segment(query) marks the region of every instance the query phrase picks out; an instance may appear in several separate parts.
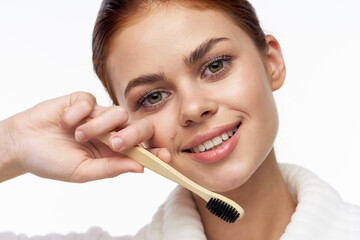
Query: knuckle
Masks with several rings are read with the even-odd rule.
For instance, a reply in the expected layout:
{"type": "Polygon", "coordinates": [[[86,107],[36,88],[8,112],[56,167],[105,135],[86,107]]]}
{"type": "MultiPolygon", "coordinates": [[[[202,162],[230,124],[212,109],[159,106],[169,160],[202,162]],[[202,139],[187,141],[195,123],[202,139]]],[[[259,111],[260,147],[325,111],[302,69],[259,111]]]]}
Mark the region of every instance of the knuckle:
{"type": "Polygon", "coordinates": [[[79,103],[79,105],[81,108],[82,109],[86,111],[86,112],[90,112],[93,108],[94,106],[94,102],[89,99],[82,99],[79,103]]]}
{"type": "Polygon", "coordinates": [[[72,94],[72,98],[74,99],[74,104],[76,104],[76,102],[79,102],[79,104],[83,104],[85,102],[92,106],[93,105],[96,103],[96,99],[94,95],[88,92],[84,92],[80,91],[72,94]]]}
{"type": "Polygon", "coordinates": [[[124,108],[120,106],[115,106],[114,110],[115,110],[117,116],[121,116],[122,119],[124,119],[124,121],[127,121],[129,117],[128,111],[124,108]]]}
{"type": "Polygon", "coordinates": [[[77,98],[86,92],[83,91],[76,91],[70,94],[70,101],[77,98]]]}
{"type": "Polygon", "coordinates": [[[74,92],[73,95],[77,98],[81,97],[88,98],[93,98],[95,99],[94,95],[88,92],[82,91],[76,91],[78,92],[74,92]]]}
{"type": "Polygon", "coordinates": [[[86,92],[85,94],[87,99],[89,99],[89,101],[91,101],[94,105],[96,102],[96,98],[93,94],[86,92]]]}

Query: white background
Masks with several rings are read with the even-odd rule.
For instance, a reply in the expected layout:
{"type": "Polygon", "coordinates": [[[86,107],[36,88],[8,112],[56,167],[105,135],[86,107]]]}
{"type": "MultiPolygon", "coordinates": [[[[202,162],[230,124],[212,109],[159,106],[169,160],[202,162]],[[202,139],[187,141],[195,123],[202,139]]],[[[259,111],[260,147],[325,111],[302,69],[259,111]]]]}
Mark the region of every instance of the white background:
{"type": "MultiPolygon", "coordinates": [[[[279,161],[298,164],[309,168],[335,188],[345,200],[360,205],[360,153],[360,96],[359,92],[360,46],[360,2],[356,0],[305,0],[299,1],[277,0],[253,0],[265,32],[276,36],[280,42],[287,65],[287,79],[283,88],[275,93],[280,115],[280,130],[275,146],[279,161]]],[[[64,0],[60,1],[38,0],[0,0],[0,100],[1,104],[0,119],[3,119],[45,100],[79,90],[88,91],[94,94],[101,105],[111,105],[110,101],[92,70],[91,57],[91,34],[101,0],[64,0]]],[[[115,178],[83,184],[74,184],[42,179],[28,174],[0,184],[0,231],[10,231],[32,235],[52,232],[65,233],[72,231],[83,232],[92,226],[100,226],[114,235],[132,233],[149,221],[160,203],[164,201],[175,184],[146,170],[145,174],[128,174],[115,178]]]]}

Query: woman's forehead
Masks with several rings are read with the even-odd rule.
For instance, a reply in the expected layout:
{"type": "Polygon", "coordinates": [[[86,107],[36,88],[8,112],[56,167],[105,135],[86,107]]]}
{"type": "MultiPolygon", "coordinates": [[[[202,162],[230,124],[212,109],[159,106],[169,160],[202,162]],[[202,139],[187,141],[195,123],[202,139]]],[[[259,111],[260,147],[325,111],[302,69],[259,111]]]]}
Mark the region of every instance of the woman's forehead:
{"type": "Polygon", "coordinates": [[[221,12],[211,10],[201,11],[174,5],[173,7],[162,8],[153,10],[148,16],[135,24],[129,26],[114,35],[110,45],[108,57],[110,61],[119,54],[126,57],[138,59],[139,55],[146,58],[150,54],[158,55],[161,54],[172,54],[177,55],[189,49],[192,49],[200,43],[210,38],[217,37],[224,37],[233,38],[234,34],[234,29],[239,27],[234,23],[221,12]],[[144,56],[145,52],[148,55],[144,56]]]}
{"type": "Polygon", "coordinates": [[[120,79],[122,80],[113,82],[114,88],[123,92],[127,84],[130,80],[140,75],[156,72],[163,72],[168,63],[182,64],[184,57],[188,55],[201,44],[211,39],[223,38],[232,39],[237,39],[241,30],[232,20],[221,11],[211,10],[200,10],[184,7],[180,5],[172,5],[151,10],[146,16],[142,16],[140,21],[137,21],[118,32],[114,35],[110,45],[107,64],[111,80],[120,79]]]}

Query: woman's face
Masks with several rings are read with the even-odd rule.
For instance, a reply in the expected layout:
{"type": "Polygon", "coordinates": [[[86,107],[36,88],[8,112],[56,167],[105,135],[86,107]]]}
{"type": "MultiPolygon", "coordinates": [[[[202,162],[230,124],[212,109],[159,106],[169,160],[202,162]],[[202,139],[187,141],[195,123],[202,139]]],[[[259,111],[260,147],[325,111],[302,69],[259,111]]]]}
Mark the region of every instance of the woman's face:
{"type": "Polygon", "coordinates": [[[202,11],[178,6],[157,7],[113,36],[107,61],[108,69],[113,88],[119,103],[127,109],[132,120],[148,118],[154,125],[155,133],[151,139],[144,144],[150,147],[167,147],[172,155],[171,165],[188,177],[206,188],[219,192],[228,191],[240,186],[248,179],[266,158],[272,149],[278,126],[277,114],[272,92],[271,67],[264,67],[264,61],[267,57],[261,55],[248,35],[223,13],[211,10],[202,11]]]}

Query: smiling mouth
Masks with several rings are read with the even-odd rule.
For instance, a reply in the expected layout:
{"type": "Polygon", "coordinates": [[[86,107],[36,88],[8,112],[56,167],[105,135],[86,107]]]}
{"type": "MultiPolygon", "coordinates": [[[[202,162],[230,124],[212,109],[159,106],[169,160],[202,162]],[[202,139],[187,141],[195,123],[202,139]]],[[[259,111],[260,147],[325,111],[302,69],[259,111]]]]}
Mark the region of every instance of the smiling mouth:
{"type": "Polygon", "coordinates": [[[191,153],[200,153],[214,150],[221,147],[224,143],[225,143],[236,133],[239,128],[241,124],[240,122],[237,126],[232,129],[232,130],[221,133],[220,135],[215,137],[200,144],[192,148],[184,150],[184,152],[191,153]]]}

